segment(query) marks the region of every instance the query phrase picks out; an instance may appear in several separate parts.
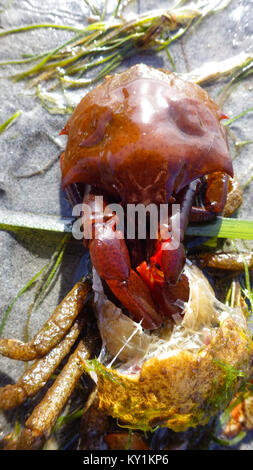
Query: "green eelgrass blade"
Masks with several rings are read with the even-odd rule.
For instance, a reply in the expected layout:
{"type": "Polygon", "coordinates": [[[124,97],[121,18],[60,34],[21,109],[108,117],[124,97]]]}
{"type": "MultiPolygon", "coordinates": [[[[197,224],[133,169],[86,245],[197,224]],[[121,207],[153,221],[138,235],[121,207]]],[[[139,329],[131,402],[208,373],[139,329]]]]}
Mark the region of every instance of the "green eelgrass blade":
{"type": "MultiPolygon", "coordinates": [[[[253,174],[245,184],[244,183],[243,190],[246,189],[253,180],[253,174]]],[[[253,143],[253,141],[249,141],[249,143],[253,143]]]]}
{"type": "Polygon", "coordinates": [[[189,225],[186,230],[186,235],[191,236],[216,237],[221,238],[238,239],[253,240],[253,220],[245,220],[230,218],[226,218],[218,217],[215,221],[209,223],[193,224],[189,225]]]}
{"type": "Polygon", "coordinates": [[[43,92],[41,88],[38,85],[36,88],[36,94],[38,98],[39,98],[41,102],[43,107],[51,114],[61,114],[59,115],[66,114],[71,114],[74,110],[74,106],[58,103],[56,99],[55,99],[49,94],[43,92]]]}
{"type": "Polygon", "coordinates": [[[215,82],[226,77],[232,76],[239,78],[244,71],[249,68],[253,67],[253,56],[248,54],[244,52],[237,55],[221,61],[214,61],[206,63],[201,67],[189,72],[182,74],[185,79],[192,81],[200,85],[207,84],[211,82],[215,82]]]}
{"type": "Polygon", "coordinates": [[[240,253],[241,256],[243,261],[244,267],[244,279],[243,283],[244,285],[243,286],[241,282],[241,291],[243,295],[248,301],[249,302],[251,311],[250,310],[248,314],[250,318],[251,319],[252,319],[253,307],[253,290],[251,286],[249,268],[245,258],[243,254],[237,249],[238,253],[240,253]]]}
{"type": "Polygon", "coordinates": [[[53,431],[55,432],[56,431],[63,425],[67,423],[69,423],[81,418],[82,417],[84,412],[84,408],[81,409],[76,411],[75,411],[67,415],[58,417],[53,431]]]}
{"type": "Polygon", "coordinates": [[[12,76],[13,79],[17,81],[26,77],[30,75],[33,75],[39,72],[48,61],[52,58],[54,54],[58,53],[60,50],[69,45],[74,41],[80,37],[80,33],[79,33],[69,40],[59,46],[45,56],[40,62],[30,69],[26,71],[16,75],[12,76]]]}
{"type": "MultiPolygon", "coordinates": [[[[217,0],[213,8],[209,9],[201,2],[197,2],[194,9],[189,1],[182,2],[186,8],[175,8],[171,10],[157,10],[138,15],[133,19],[128,20],[121,17],[116,19],[120,10],[125,6],[122,1],[118,0],[114,11],[108,21],[97,21],[81,29],[70,26],[46,24],[24,26],[1,32],[0,36],[27,31],[38,28],[50,28],[67,29],[77,33],[74,37],[50,52],[32,57],[28,56],[22,61],[42,60],[30,69],[15,75],[13,79],[18,80],[32,77],[36,77],[46,70],[51,69],[53,73],[39,78],[41,80],[53,80],[57,77],[71,86],[84,86],[95,82],[104,77],[105,74],[117,68],[124,59],[133,54],[136,49],[144,49],[151,48],[155,52],[165,48],[185,33],[197,18],[206,16],[210,12],[215,13],[222,5],[229,4],[228,0],[224,1],[217,0]],[[71,73],[68,69],[70,65],[89,56],[94,60],[94,67],[100,66],[99,61],[95,59],[96,54],[104,55],[111,49],[116,50],[116,55],[104,70],[86,81],[81,81],[79,76],[70,83],[66,77],[71,73]],[[127,47],[122,50],[123,41],[127,47]]],[[[94,9],[88,0],[85,0],[93,12],[100,13],[98,9],[94,9]]],[[[103,19],[106,13],[106,3],[104,9],[98,16],[103,19]]],[[[175,65],[168,50],[167,53],[175,69],[175,65]]],[[[1,65],[14,61],[4,61],[1,65]]],[[[18,59],[14,62],[19,63],[18,59]]],[[[84,67],[83,74],[86,71],[84,67]]]]}
{"type": "Polygon", "coordinates": [[[39,54],[29,57],[28,57],[21,59],[2,61],[0,62],[0,66],[11,65],[17,65],[24,64],[35,61],[35,60],[43,57],[47,55],[48,53],[48,52],[46,53],[39,54]]]}
{"type": "Polygon", "coordinates": [[[31,230],[36,230],[52,232],[59,233],[71,233],[72,229],[73,217],[66,217],[46,215],[18,212],[10,210],[4,208],[0,208],[0,230],[6,230],[15,231],[20,229],[31,230]]]}
{"type": "Polygon", "coordinates": [[[2,31],[0,33],[0,37],[6,36],[7,35],[14,34],[31,30],[38,29],[51,28],[55,29],[68,30],[74,32],[82,32],[84,28],[79,28],[66,25],[62,25],[52,24],[44,23],[46,24],[38,24],[28,25],[20,27],[2,31]]]}
{"type": "Polygon", "coordinates": [[[26,292],[34,283],[43,272],[45,270],[46,266],[46,264],[22,289],[21,289],[12,301],[7,308],[5,312],[2,320],[0,326],[0,336],[1,336],[5,325],[13,306],[20,296],[26,292]]]}
{"type": "Polygon", "coordinates": [[[245,116],[248,113],[252,111],[253,111],[253,107],[251,107],[232,118],[224,122],[223,123],[224,126],[228,126],[238,119],[245,116]]]}
{"type": "Polygon", "coordinates": [[[231,439],[225,439],[219,438],[215,436],[212,436],[213,441],[219,444],[219,445],[228,447],[237,445],[237,444],[243,440],[246,435],[246,432],[241,431],[238,435],[231,439]]]}
{"type": "Polygon", "coordinates": [[[253,143],[253,140],[245,140],[243,141],[239,141],[235,143],[235,146],[239,148],[253,143]]]}
{"type": "Polygon", "coordinates": [[[17,439],[21,432],[21,424],[19,419],[16,419],[14,427],[14,429],[13,433],[14,439],[17,439]]]}
{"type": "Polygon", "coordinates": [[[120,6],[122,2],[122,0],[118,0],[117,3],[116,7],[113,13],[113,16],[116,18],[118,15],[120,6]]]}
{"type": "Polygon", "coordinates": [[[53,255],[53,261],[54,259],[53,265],[48,277],[41,288],[39,294],[36,299],[36,305],[38,308],[38,306],[41,302],[43,296],[48,288],[56,273],[62,260],[66,248],[67,242],[68,242],[70,238],[70,234],[66,234],[63,238],[53,255]]]}
{"type": "Polygon", "coordinates": [[[91,3],[87,0],[83,0],[90,9],[92,14],[99,17],[100,19],[101,15],[100,12],[96,6],[92,3],[91,3]]]}
{"type": "MultiPolygon", "coordinates": [[[[16,212],[5,209],[0,209],[0,229],[15,231],[20,228],[33,230],[38,230],[59,233],[71,233],[73,223],[76,219],[73,217],[64,217],[16,212]]],[[[215,221],[207,223],[190,224],[186,230],[186,235],[191,236],[214,237],[221,238],[238,239],[253,240],[253,220],[247,220],[217,217],[215,221]]]]}
{"type": "Polygon", "coordinates": [[[58,245],[51,258],[49,262],[46,266],[46,269],[44,274],[38,283],[34,296],[33,300],[29,307],[27,314],[27,318],[24,329],[24,339],[27,343],[29,340],[29,324],[32,312],[37,309],[42,301],[44,296],[57,272],[63,257],[68,241],[70,237],[70,234],[66,234],[62,239],[58,245]]]}
{"type": "Polygon", "coordinates": [[[13,122],[16,118],[20,116],[21,112],[19,109],[18,111],[17,111],[9,118],[2,124],[0,126],[0,134],[13,122]]]}
{"type": "Polygon", "coordinates": [[[251,308],[253,312],[253,295],[251,285],[250,283],[249,270],[247,263],[243,255],[242,256],[244,265],[245,273],[245,281],[247,293],[247,296],[251,304],[251,308]]]}
{"type": "MultiPolygon", "coordinates": [[[[0,326],[0,336],[1,336],[6,323],[8,319],[10,313],[13,307],[16,302],[29,288],[33,287],[34,283],[37,283],[36,291],[35,292],[33,301],[28,310],[28,321],[27,319],[25,330],[28,331],[28,327],[29,319],[31,315],[33,309],[38,307],[42,300],[43,296],[50,285],[58,269],[60,264],[68,241],[71,235],[68,232],[63,238],[56,249],[52,256],[50,261],[21,289],[12,301],[8,306],[5,312],[2,320],[0,326]],[[41,280],[39,279],[42,274],[41,280]]],[[[25,333],[26,340],[29,335],[25,333]]]]}

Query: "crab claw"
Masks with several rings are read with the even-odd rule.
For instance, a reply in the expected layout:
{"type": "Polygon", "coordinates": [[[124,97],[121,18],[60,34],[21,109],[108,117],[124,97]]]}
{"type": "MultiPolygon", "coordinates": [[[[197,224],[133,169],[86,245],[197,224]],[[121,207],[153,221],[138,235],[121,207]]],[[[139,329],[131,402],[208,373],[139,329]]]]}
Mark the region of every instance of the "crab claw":
{"type": "Polygon", "coordinates": [[[133,317],[137,321],[142,321],[142,326],[147,329],[153,329],[158,327],[161,323],[161,318],[156,311],[151,295],[146,285],[136,272],[130,268],[130,263],[129,254],[124,240],[117,238],[117,234],[110,226],[106,226],[106,230],[107,236],[110,229],[112,232],[112,238],[107,238],[103,235],[101,229],[101,235],[99,239],[92,240],[89,244],[89,249],[92,262],[98,274],[107,284],[112,292],[133,317]]]}
{"type": "Polygon", "coordinates": [[[124,239],[121,238],[119,231],[114,231],[110,222],[106,224],[96,224],[96,238],[91,240],[89,244],[89,250],[92,262],[101,278],[105,280],[112,280],[123,281],[128,279],[131,267],[129,254],[124,239]]]}
{"type": "Polygon", "coordinates": [[[186,258],[185,251],[181,242],[179,246],[173,249],[170,249],[171,239],[167,239],[169,240],[159,243],[155,253],[151,258],[150,261],[151,266],[156,266],[163,271],[165,281],[173,285],[177,283],[184,267],[186,258]]]}
{"type": "MultiPolygon", "coordinates": [[[[100,220],[95,222],[92,215],[93,224],[92,235],[92,239],[88,242],[88,246],[92,263],[101,279],[105,281],[112,292],[135,320],[140,321],[145,329],[154,329],[160,326],[162,319],[156,310],[153,299],[147,286],[140,276],[131,268],[129,253],[122,232],[116,229],[116,221],[115,216],[109,217],[105,220],[101,215],[100,220]]],[[[91,194],[90,197],[85,199],[85,203],[88,203],[92,210],[92,214],[94,214],[94,198],[91,194]]]]}
{"type": "Polygon", "coordinates": [[[150,263],[149,266],[145,260],[136,268],[145,283],[148,287],[153,299],[158,306],[160,314],[165,317],[169,317],[182,314],[183,310],[183,304],[189,300],[189,287],[188,278],[183,273],[180,277],[177,283],[174,285],[167,283],[163,272],[156,264],[150,263]]]}
{"type": "Polygon", "coordinates": [[[152,297],[148,288],[140,276],[135,271],[131,269],[129,277],[125,281],[109,280],[106,281],[112,292],[133,316],[136,321],[140,321],[144,329],[154,329],[159,327],[162,321],[161,317],[156,310],[152,297]]]}

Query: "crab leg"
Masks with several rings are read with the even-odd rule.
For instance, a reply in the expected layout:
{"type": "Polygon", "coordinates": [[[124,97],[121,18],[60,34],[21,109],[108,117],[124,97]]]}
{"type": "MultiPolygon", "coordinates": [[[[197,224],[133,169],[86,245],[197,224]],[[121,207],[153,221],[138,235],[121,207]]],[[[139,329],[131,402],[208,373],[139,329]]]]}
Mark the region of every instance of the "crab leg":
{"type": "Polygon", "coordinates": [[[239,208],[243,201],[243,190],[238,180],[234,177],[233,178],[229,177],[228,188],[228,192],[226,202],[223,213],[224,218],[225,217],[229,217],[239,208]]]}
{"type": "Polygon", "coordinates": [[[224,211],[225,217],[229,216],[239,207],[242,202],[242,191],[238,182],[224,173],[220,172],[215,172],[207,176],[207,188],[204,197],[204,207],[199,207],[193,206],[191,210],[190,219],[191,222],[208,221],[212,220],[224,211]]]}
{"type": "MultiPolygon", "coordinates": [[[[195,180],[191,183],[178,194],[178,203],[180,203],[180,231],[177,235],[179,244],[177,248],[170,249],[172,239],[170,238],[167,240],[158,242],[156,248],[154,255],[150,259],[150,265],[148,266],[146,262],[141,263],[137,268],[137,270],[145,281],[150,287],[150,280],[153,285],[158,283],[164,286],[164,282],[174,285],[178,283],[180,277],[184,266],[186,257],[184,247],[182,242],[184,238],[184,234],[188,223],[193,200],[195,196],[199,180],[195,180]],[[162,271],[160,276],[158,270],[162,271]],[[155,282],[156,278],[158,282],[155,282]]],[[[162,220],[160,222],[160,234],[162,234],[164,229],[166,226],[162,220]]]]}
{"type": "Polygon", "coordinates": [[[66,355],[67,355],[77,339],[84,323],[84,319],[78,318],[75,322],[71,329],[62,341],[46,355],[42,358],[37,360],[31,367],[31,368],[22,375],[16,384],[7,386],[0,388],[0,409],[6,410],[20,405],[29,397],[33,396],[44,386],[66,355]]]}
{"type": "Polygon", "coordinates": [[[56,345],[60,342],[70,328],[77,316],[81,311],[91,287],[90,283],[87,281],[83,282],[79,281],[56,308],[52,315],[43,327],[35,336],[31,342],[25,343],[15,339],[0,339],[0,353],[3,355],[16,360],[29,361],[42,357],[56,345]]]}
{"type": "Polygon", "coordinates": [[[253,265],[253,253],[251,252],[243,254],[233,253],[213,253],[201,253],[197,256],[197,260],[201,268],[205,268],[205,267],[225,270],[234,271],[245,271],[245,263],[251,269],[253,265]]]}
{"type": "MultiPolygon", "coordinates": [[[[168,249],[172,239],[158,242],[154,255],[150,259],[149,266],[145,260],[136,268],[146,285],[148,286],[153,298],[158,306],[160,311],[166,316],[170,316],[182,313],[182,308],[174,303],[179,299],[183,302],[188,301],[189,295],[189,287],[187,277],[181,274],[185,264],[185,251],[182,243],[185,231],[188,224],[192,204],[199,184],[199,180],[195,180],[187,187],[182,190],[178,195],[178,201],[180,204],[180,232],[178,235],[179,246],[175,249],[168,249]]],[[[162,233],[164,221],[160,220],[160,233],[162,233]]]]}
{"type": "Polygon", "coordinates": [[[33,412],[26,422],[24,430],[16,440],[8,438],[9,440],[4,450],[31,450],[40,449],[45,441],[50,435],[55,424],[57,418],[73,391],[77,383],[84,371],[84,361],[89,358],[93,348],[86,347],[82,339],[76,349],[61,372],[56,379],[53,385],[48,391],[41,402],[35,408],[33,412]]]}
{"type": "MultiPolygon", "coordinates": [[[[189,221],[189,217],[199,180],[195,180],[185,188],[178,194],[178,201],[180,204],[180,221],[179,246],[175,249],[169,249],[169,246],[172,240],[163,241],[158,247],[154,255],[151,259],[151,264],[157,264],[161,267],[165,277],[166,282],[175,285],[179,279],[184,266],[186,257],[184,248],[182,242],[184,238],[184,234],[189,221]]],[[[161,226],[160,230],[162,230],[162,220],[161,222],[161,226]]]]}

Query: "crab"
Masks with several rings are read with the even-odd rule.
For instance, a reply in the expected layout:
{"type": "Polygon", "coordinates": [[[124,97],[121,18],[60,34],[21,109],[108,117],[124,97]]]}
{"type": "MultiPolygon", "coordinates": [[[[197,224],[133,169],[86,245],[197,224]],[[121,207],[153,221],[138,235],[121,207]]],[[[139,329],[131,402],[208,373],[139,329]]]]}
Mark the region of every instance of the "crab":
{"type": "Polygon", "coordinates": [[[166,317],[179,313],[181,308],[174,305],[177,298],[186,301],[188,297],[188,283],[182,272],[185,262],[185,250],[183,244],[184,233],[189,221],[211,220],[224,210],[227,196],[229,180],[233,175],[232,161],[230,156],[225,129],[220,120],[226,117],[203,89],[196,85],[185,81],[173,73],[139,64],[122,73],[107,77],[104,83],[85,96],[62,131],[68,138],[67,148],[61,157],[62,181],[73,202],[79,202],[74,198],[73,184],[90,185],[90,191],[85,193],[83,202],[91,208],[94,237],[86,241],[94,268],[109,290],[134,320],[141,321],[144,328],[152,330],[158,328],[166,317]],[[172,207],[174,203],[180,204],[180,227],[179,242],[177,248],[169,249],[173,239],[160,236],[168,226],[161,216],[159,223],[159,233],[156,240],[147,239],[143,241],[125,239],[125,235],[116,227],[114,215],[104,216],[96,212],[94,201],[96,195],[102,195],[104,203],[120,203],[126,213],[129,204],[148,206],[152,204],[158,206],[168,204],[169,225],[172,220],[172,207]],[[197,198],[200,203],[197,207],[194,203],[197,198]]]}
{"type": "MultiPolygon", "coordinates": [[[[225,117],[218,107],[200,87],[164,70],[159,70],[140,64],[122,73],[107,77],[105,82],[87,94],[80,103],[61,133],[68,136],[67,148],[61,157],[62,183],[72,203],[83,202],[90,207],[93,227],[100,236],[83,241],[89,250],[93,266],[102,280],[109,297],[146,330],[156,330],[166,319],[183,312],[179,301],[187,302],[189,295],[189,282],[183,271],[185,263],[184,233],[189,221],[210,220],[222,212],[225,206],[229,183],[233,190],[233,170],[225,130],[220,121],[225,117]],[[164,239],[159,235],[156,240],[126,240],[117,228],[114,214],[100,215],[99,221],[94,205],[96,195],[103,195],[105,205],[109,202],[119,202],[124,209],[130,204],[168,204],[168,213],[170,218],[173,202],[181,205],[179,246],[174,250],[165,250],[166,245],[172,242],[172,238],[164,239]]],[[[56,419],[84,371],[87,359],[93,355],[97,345],[97,338],[92,341],[83,334],[83,329],[88,320],[87,302],[92,288],[91,282],[87,280],[78,283],[56,309],[46,324],[30,343],[25,344],[15,339],[0,339],[0,353],[16,360],[28,361],[35,360],[34,364],[22,375],[17,383],[0,388],[0,408],[9,409],[20,405],[28,398],[34,396],[47,381],[62,360],[79,338],[77,346],[52,386],[28,419],[24,429],[18,437],[13,434],[5,439],[6,449],[39,449],[53,429],[56,419]]],[[[159,220],[159,234],[166,228],[164,220],[159,220]]],[[[235,208],[230,198],[229,210],[233,212],[235,208]]]]}

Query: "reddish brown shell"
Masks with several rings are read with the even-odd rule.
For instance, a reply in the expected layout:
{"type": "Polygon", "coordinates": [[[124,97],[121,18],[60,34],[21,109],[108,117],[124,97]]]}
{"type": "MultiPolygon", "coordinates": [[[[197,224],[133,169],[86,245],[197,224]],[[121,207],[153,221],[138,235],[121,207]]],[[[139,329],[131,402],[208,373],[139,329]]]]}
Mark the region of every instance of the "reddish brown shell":
{"type": "Polygon", "coordinates": [[[63,187],[75,182],[82,182],[97,186],[100,190],[117,197],[124,203],[165,203],[172,193],[176,193],[186,185],[198,177],[216,171],[221,171],[233,175],[232,163],[228,147],[225,129],[220,123],[223,114],[205,91],[195,84],[187,82],[172,73],[139,64],[120,74],[110,76],[100,85],[85,96],[77,107],[63,131],[68,135],[68,143],[61,162],[63,187]]]}

